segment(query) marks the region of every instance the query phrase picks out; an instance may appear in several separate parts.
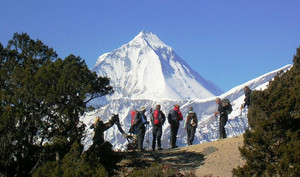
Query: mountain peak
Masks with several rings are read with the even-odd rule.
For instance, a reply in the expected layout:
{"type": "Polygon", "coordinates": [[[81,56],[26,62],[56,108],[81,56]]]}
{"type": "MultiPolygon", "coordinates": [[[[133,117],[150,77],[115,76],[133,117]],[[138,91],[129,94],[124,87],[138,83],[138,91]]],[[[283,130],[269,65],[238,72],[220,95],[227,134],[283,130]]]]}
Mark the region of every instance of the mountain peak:
{"type": "Polygon", "coordinates": [[[173,49],[164,43],[153,33],[143,30],[132,40],[128,43],[123,45],[119,48],[109,53],[104,54],[100,56],[93,70],[100,76],[108,76],[111,80],[111,84],[114,88],[114,94],[106,97],[109,100],[122,98],[143,99],[169,99],[176,100],[200,98],[206,98],[211,97],[220,93],[218,87],[203,78],[176,54],[173,49]]]}
{"type": "Polygon", "coordinates": [[[144,30],[143,30],[130,42],[145,42],[152,47],[156,48],[165,47],[169,47],[163,42],[162,42],[160,38],[156,35],[148,31],[144,30]]]}
{"type": "Polygon", "coordinates": [[[144,38],[144,39],[155,36],[156,38],[157,36],[156,35],[148,31],[144,30],[143,30],[135,37],[140,38],[144,38]]]}
{"type": "Polygon", "coordinates": [[[148,31],[144,30],[143,30],[136,36],[140,36],[144,37],[143,36],[153,35],[157,36],[156,35],[148,31]]]}

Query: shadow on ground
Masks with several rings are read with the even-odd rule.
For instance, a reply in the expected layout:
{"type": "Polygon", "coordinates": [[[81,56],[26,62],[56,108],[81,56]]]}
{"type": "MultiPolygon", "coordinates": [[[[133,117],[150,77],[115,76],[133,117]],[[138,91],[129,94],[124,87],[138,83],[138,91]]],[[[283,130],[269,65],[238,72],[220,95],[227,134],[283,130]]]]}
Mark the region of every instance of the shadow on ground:
{"type": "Polygon", "coordinates": [[[161,151],[150,153],[150,155],[154,160],[156,162],[165,164],[169,164],[174,168],[181,170],[194,170],[200,166],[203,165],[204,159],[204,155],[200,153],[190,152],[185,151],[181,150],[164,150],[166,151],[161,151]]]}
{"type": "Polygon", "coordinates": [[[200,153],[192,152],[188,152],[184,150],[177,150],[173,149],[171,150],[155,151],[133,152],[128,152],[124,154],[127,160],[128,160],[126,164],[122,163],[127,167],[132,166],[138,166],[142,167],[150,166],[152,163],[157,162],[158,164],[162,164],[169,165],[173,168],[183,171],[188,171],[195,170],[204,163],[204,155],[200,153]]]}

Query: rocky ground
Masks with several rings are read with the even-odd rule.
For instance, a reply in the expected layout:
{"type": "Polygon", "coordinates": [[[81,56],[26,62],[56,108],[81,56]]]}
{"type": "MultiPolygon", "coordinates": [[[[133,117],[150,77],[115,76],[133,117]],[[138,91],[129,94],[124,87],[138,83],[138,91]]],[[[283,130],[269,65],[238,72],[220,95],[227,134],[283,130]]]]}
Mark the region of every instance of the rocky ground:
{"type": "Polygon", "coordinates": [[[123,172],[122,174],[125,176],[132,170],[137,166],[143,164],[150,164],[156,162],[160,164],[164,164],[169,165],[179,170],[182,174],[186,173],[190,171],[194,171],[196,175],[200,177],[204,176],[223,177],[228,177],[232,176],[231,172],[233,168],[238,166],[242,166],[245,162],[240,155],[239,149],[243,144],[243,138],[244,137],[240,136],[219,140],[212,142],[205,143],[184,147],[169,150],[169,149],[158,151],[130,152],[126,152],[126,158],[117,164],[123,172]]]}

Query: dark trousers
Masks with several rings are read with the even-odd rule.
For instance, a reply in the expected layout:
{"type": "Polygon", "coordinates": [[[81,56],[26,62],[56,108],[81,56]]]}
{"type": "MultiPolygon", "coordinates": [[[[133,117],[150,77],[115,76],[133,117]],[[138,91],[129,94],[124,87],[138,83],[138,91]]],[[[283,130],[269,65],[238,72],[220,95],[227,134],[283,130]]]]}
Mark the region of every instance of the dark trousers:
{"type": "Polygon", "coordinates": [[[158,148],[161,148],[161,142],[162,130],[162,126],[159,126],[153,125],[153,134],[152,149],[154,150],[156,145],[156,141],[157,139],[157,144],[158,148]]]}
{"type": "Polygon", "coordinates": [[[195,133],[196,129],[197,128],[189,125],[188,125],[186,129],[187,131],[187,143],[188,145],[192,145],[193,143],[195,133]]]}
{"type": "Polygon", "coordinates": [[[176,139],[179,127],[179,125],[171,125],[170,130],[171,134],[170,137],[170,146],[171,148],[175,148],[176,146],[176,139]]]}
{"type": "Polygon", "coordinates": [[[226,115],[221,115],[220,117],[219,130],[220,138],[227,138],[226,132],[225,130],[225,126],[227,122],[228,118],[228,115],[224,114],[226,115]]]}
{"type": "Polygon", "coordinates": [[[145,126],[143,125],[139,127],[138,127],[137,131],[138,141],[137,139],[138,143],[138,150],[143,150],[143,145],[145,133],[145,126]]]}
{"type": "Polygon", "coordinates": [[[105,142],[104,139],[105,138],[100,137],[102,138],[95,138],[93,139],[93,143],[91,147],[91,148],[95,148],[96,146],[99,147],[105,142]]]}

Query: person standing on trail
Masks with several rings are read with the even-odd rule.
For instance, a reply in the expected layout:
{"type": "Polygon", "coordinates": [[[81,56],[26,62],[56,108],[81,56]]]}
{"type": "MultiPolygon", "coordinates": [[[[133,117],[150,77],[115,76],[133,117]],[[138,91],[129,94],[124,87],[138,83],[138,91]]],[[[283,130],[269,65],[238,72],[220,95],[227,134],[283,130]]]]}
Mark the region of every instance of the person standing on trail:
{"type": "Polygon", "coordinates": [[[176,138],[178,131],[180,123],[179,121],[182,121],[183,119],[182,113],[180,111],[180,106],[177,104],[175,104],[173,109],[169,111],[168,117],[168,121],[170,125],[170,133],[171,131],[170,140],[170,148],[177,148],[178,146],[176,144],[176,138]]]}
{"type": "Polygon", "coordinates": [[[155,151],[156,144],[156,140],[157,140],[157,144],[158,150],[162,150],[161,145],[162,127],[165,121],[165,114],[161,111],[161,107],[160,105],[156,105],[156,109],[154,111],[151,115],[151,120],[153,127],[153,135],[152,146],[152,150],[155,151]]]}
{"type": "Polygon", "coordinates": [[[252,92],[250,88],[247,86],[245,86],[244,89],[245,99],[244,100],[244,104],[241,105],[241,109],[245,108],[245,107],[249,108],[251,104],[250,100],[251,92],[252,92]]]}
{"type": "Polygon", "coordinates": [[[184,123],[184,128],[186,129],[187,133],[187,143],[188,145],[192,145],[193,143],[194,137],[196,130],[198,122],[197,118],[197,114],[193,111],[193,107],[190,107],[189,110],[188,114],[186,115],[186,119],[184,123]]]}
{"type": "Polygon", "coordinates": [[[225,130],[225,126],[228,120],[228,115],[226,109],[226,107],[222,106],[222,102],[220,98],[216,98],[216,102],[218,105],[218,111],[217,111],[213,114],[217,117],[218,113],[220,115],[219,128],[219,132],[220,138],[218,139],[222,139],[227,138],[226,132],[225,130]]]}
{"type": "Polygon", "coordinates": [[[145,116],[146,108],[143,106],[142,106],[139,111],[137,111],[134,117],[133,127],[134,126],[138,127],[137,128],[137,134],[138,150],[140,151],[144,151],[143,145],[145,134],[145,124],[149,124],[148,120],[147,122],[147,117],[145,116]]]}

